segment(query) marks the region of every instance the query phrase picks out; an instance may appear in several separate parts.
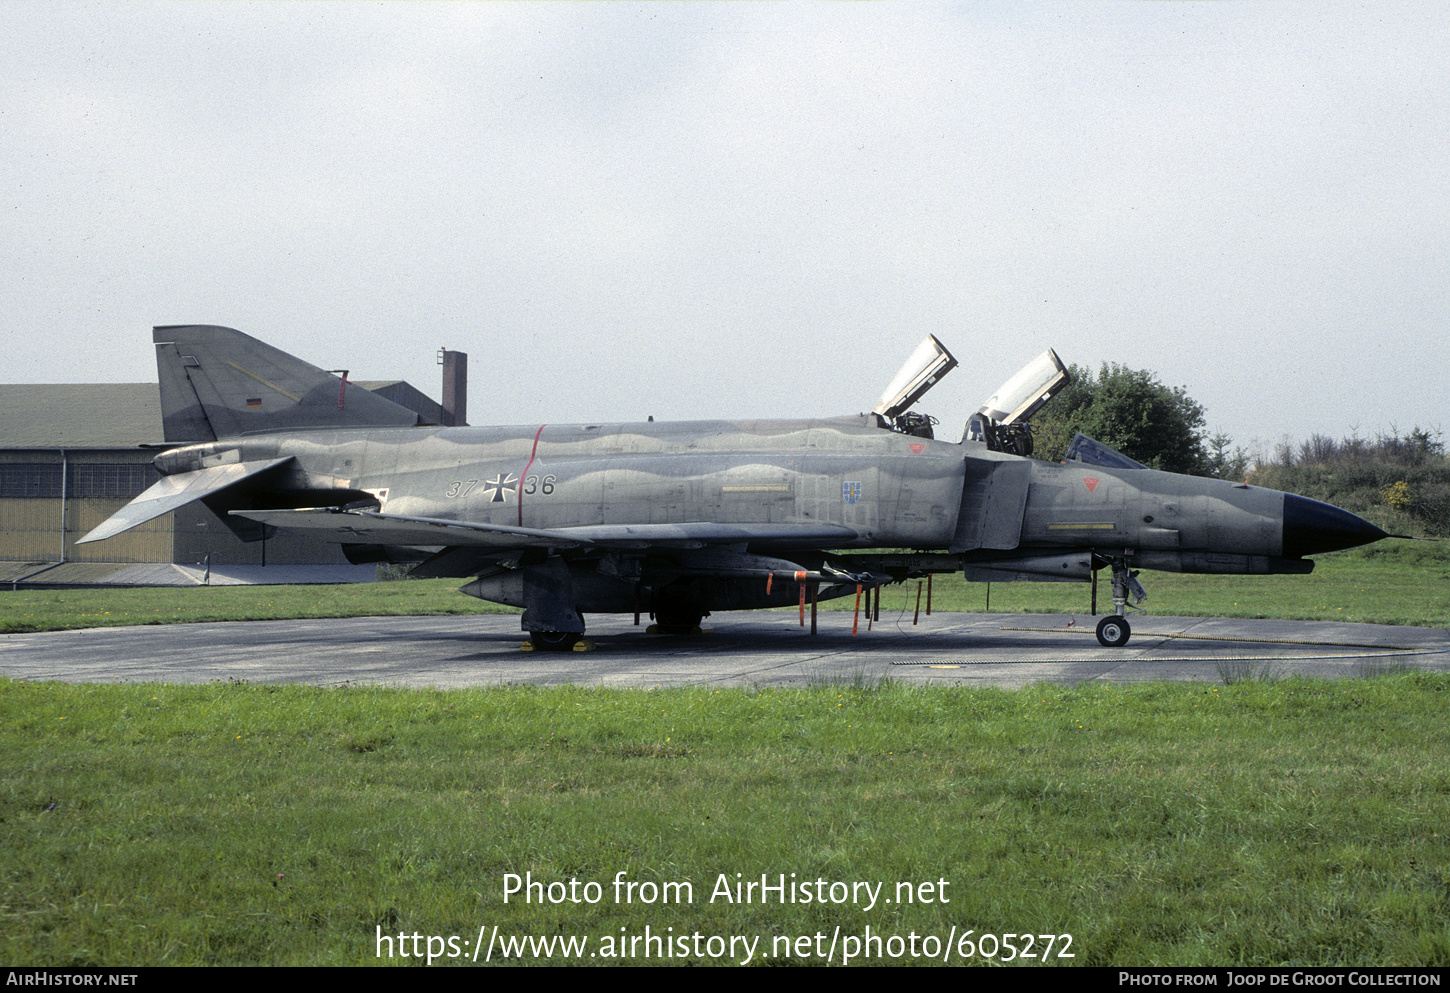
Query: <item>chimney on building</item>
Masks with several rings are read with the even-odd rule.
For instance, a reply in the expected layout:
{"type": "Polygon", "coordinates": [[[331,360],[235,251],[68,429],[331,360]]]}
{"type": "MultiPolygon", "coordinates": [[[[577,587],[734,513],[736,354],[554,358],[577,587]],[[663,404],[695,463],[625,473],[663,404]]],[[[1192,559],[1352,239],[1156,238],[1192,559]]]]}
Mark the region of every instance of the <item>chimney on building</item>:
{"type": "Polygon", "coordinates": [[[440,349],[438,360],[443,369],[442,376],[442,394],[443,426],[467,426],[467,354],[462,352],[440,349]]]}

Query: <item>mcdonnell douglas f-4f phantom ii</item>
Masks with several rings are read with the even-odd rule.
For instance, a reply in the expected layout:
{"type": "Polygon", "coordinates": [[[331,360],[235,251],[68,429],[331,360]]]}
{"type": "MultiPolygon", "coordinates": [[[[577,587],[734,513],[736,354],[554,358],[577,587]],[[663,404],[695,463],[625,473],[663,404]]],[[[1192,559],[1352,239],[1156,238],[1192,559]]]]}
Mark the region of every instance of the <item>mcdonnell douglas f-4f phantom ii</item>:
{"type": "Polygon", "coordinates": [[[1032,459],[1028,418],[1068,381],[1067,371],[1050,349],[1013,378],[970,419],[960,444],[935,439],[931,419],[910,409],[957,362],[933,336],[923,342],[869,414],[828,419],[477,427],[420,426],[416,414],[237,331],[216,326],[171,326],[154,330],[167,449],[153,460],[163,478],[81,540],[99,541],[199,499],[244,539],[287,528],[341,543],[352,561],[413,562],[413,576],[466,578],[469,595],[523,608],[522,627],[540,650],[570,649],[585,630],[584,614],[650,611],[665,634],[691,631],[711,611],[793,606],[806,594],[822,600],[934,573],[961,571],[969,581],[1089,581],[1101,567],[1110,570],[1115,609],[1096,629],[1103,646],[1122,646],[1129,640],[1128,599],[1142,600],[1137,570],[1224,574],[1309,573],[1313,554],[1360,545],[1388,536],[1376,526],[1337,507],[1268,489],[1153,470],[1081,435],[1065,464],[1032,459]]]}

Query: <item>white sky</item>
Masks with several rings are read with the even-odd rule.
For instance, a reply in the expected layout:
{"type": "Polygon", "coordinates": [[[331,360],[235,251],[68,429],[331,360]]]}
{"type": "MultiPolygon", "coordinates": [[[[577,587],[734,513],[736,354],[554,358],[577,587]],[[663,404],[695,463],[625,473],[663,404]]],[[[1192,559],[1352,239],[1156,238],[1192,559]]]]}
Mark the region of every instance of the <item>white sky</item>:
{"type": "Polygon", "coordinates": [[[0,349],[6,382],[154,381],[152,324],[223,323],[358,379],[403,378],[437,396],[439,346],[470,353],[470,419],[474,424],[829,415],[867,410],[925,333],[936,333],[963,363],[923,404],[954,441],[967,414],[1044,347],[1088,367],[1115,360],[1184,387],[1239,444],[1420,426],[1450,429],[1446,331],[1450,297],[1450,18],[1441,4],[1157,3],[974,4],[68,3],[0,3],[0,349]]]}

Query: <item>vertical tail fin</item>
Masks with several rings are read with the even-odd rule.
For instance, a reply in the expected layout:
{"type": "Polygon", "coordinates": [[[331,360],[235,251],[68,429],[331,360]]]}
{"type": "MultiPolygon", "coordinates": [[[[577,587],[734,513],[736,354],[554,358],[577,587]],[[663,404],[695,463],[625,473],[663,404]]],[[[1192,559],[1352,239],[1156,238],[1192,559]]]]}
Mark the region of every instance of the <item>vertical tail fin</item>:
{"type": "Polygon", "coordinates": [[[419,417],[412,411],[343,381],[335,376],[238,331],[220,326],[189,325],[155,327],[153,333],[157,357],[165,441],[191,442],[220,440],[251,432],[316,427],[413,426],[419,417]]]}

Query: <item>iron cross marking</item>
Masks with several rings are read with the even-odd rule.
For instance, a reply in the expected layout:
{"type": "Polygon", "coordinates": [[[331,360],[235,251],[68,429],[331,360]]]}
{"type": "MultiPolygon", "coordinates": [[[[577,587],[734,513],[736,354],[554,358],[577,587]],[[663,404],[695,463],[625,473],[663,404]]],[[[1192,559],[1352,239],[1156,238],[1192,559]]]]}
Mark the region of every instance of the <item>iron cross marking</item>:
{"type": "Polygon", "coordinates": [[[516,474],[510,474],[505,478],[500,474],[485,483],[484,492],[490,502],[506,502],[507,495],[515,491],[519,478],[516,474]]]}

